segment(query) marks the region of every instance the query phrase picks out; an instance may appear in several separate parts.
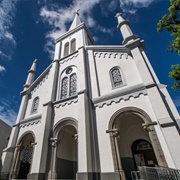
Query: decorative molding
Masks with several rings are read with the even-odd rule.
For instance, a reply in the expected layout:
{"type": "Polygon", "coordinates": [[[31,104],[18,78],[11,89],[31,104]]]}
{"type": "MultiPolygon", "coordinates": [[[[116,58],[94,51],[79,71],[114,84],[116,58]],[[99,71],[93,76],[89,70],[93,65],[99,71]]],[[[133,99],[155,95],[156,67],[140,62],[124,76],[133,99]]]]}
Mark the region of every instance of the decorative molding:
{"type": "Polygon", "coordinates": [[[60,64],[62,64],[69,61],[70,60],[71,60],[79,55],[79,54],[76,50],[75,54],[71,54],[68,56],[67,56],[64,58],[60,60],[60,64]]]}
{"type": "Polygon", "coordinates": [[[78,101],[78,99],[76,98],[74,99],[72,99],[68,101],[64,101],[62,102],[63,101],[58,101],[54,103],[54,108],[58,108],[63,107],[67,105],[71,105],[73,103],[77,103],[78,101]],[[58,104],[58,102],[59,102],[59,103],[58,104]]]}
{"type": "Polygon", "coordinates": [[[99,107],[100,108],[104,106],[105,105],[110,106],[108,105],[112,105],[112,103],[120,103],[122,101],[127,101],[131,99],[132,98],[138,98],[142,95],[145,95],[143,96],[147,95],[147,92],[145,91],[143,92],[137,92],[132,94],[126,95],[119,97],[108,100],[105,101],[94,105],[96,106],[94,107],[99,107]]]}
{"type": "Polygon", "coordinates": [[[19,128],[28,126],[36,124],[41,123],[41,119],[42,115],[40,114],[35,116],[34,116],[24,119],[22,119],[19,123],[14,125],[13,128],[15,126],[19,126],[19,128]]]}
{"type": "Polygon", "coordinates": [[[162,83],[158,84],[159,89],[162,89],[167,88],[167,85],[161,84],[162,83]]]}
{"type": "Polygon", "coordinates": [[[117,58],[122,59],[122,58],[124,55],[127,60],[129,55],[126,53],[112,52],[96,52],[94,53],[95,57],[102,58],[117,58]]]}
{"type": "Polygon", "coordinates": [[[108,105],[107,106],[112,104],[113,103],[120,103],[121,100],[126,101],[131,99],[129,98],[139,98],[141,95],[146,96],[148,94],[146,88],[143,84],[140,84],[134,87],[128,88],[125,89],[120,91],[115,91],[117,92],[113,93],[96,98],[93,99],[93,104],[94,102],[95,107],[99,107],[100,108],[104,106],[104,105],[108,105]]]}
{"type": "Polygon", "coordinates": [[[158,119],[158,121],[161,127],[165,127],[174,126],[175,124],[173,120],[172,121],[171,117],[168,117],[164,118],[158,119]]]}

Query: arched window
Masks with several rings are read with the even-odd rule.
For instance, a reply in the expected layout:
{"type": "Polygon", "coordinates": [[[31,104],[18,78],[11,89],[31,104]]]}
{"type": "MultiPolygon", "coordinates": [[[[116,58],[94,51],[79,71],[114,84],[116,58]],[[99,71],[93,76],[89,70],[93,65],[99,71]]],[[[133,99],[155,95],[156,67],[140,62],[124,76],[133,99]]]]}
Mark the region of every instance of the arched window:
{"type": "Polygon", "coordinates": [[[66,44],[65,42],[64,49],[64,56],[67,56],[69,53],[69,42],[67,42],[66,44]]]}
{"type": "Polygon", "coordinates": [[[67,95],[68,89],[68,77],[64,77],[62,80],[61,93],[61,99],[62,99],[66,98],[68,94],[67,95]]]}
{"type": "Polygon", "coordinates": [[[61,88],[60,100],[61,99],[65,99],[65,98],[73,96],[77,94],[77,80],[76,67],[72,66],[73,67],[69,67],[62,73],[61,78],[62,79],[60,84],[61,88]]]}
{"type": "Polygon", "coordinates": [[[119,87],[123,85],[123,80],[121,75],[120,68],[119,67],[115,67],[111,69],[110,72],[111,79],[112,85],[114,88],[119,87]]]}
{"type": "Polygon", "coordinates": [[[71,53],[74,53],[72,52],[76,51],[76,39],[72,39],[71,42],[71,53]]]}
{"type": "Polygon", "coordinates": [[[70,74],[70,83],[69,92],[69,96],[72,96],[76,94],[77,90],[77,76],[74,72],[71,76],[70,74]]]}
{"type": "Polygon", "coordinates": [[[38,109],[39,101],[39,97],[37,97],[33,100],[32,109],[31,113],[36,113],[38,109]]]}

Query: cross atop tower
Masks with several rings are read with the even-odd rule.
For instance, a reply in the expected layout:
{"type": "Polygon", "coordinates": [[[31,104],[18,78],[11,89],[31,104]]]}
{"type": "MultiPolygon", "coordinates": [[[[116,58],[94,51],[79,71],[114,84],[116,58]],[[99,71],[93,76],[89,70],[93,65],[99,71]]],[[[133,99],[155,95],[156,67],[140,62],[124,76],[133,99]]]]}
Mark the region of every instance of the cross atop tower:
{"type": "Polygon", "coordinates": [[[80,9],[79,9],[75,11],[74,14],[75,16],[76,14],[79,15],[79,13],[80,9]]]}

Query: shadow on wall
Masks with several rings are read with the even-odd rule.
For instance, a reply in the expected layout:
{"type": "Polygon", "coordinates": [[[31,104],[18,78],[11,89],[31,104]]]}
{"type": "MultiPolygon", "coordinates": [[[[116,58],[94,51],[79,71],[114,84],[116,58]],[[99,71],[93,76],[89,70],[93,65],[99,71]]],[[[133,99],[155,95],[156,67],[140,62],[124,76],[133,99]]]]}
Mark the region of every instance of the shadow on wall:
{"type": "Polygon", "coordinates": [[[1,173],[2,165],[2,160],[0,158],[0,171],[1,173]]]}

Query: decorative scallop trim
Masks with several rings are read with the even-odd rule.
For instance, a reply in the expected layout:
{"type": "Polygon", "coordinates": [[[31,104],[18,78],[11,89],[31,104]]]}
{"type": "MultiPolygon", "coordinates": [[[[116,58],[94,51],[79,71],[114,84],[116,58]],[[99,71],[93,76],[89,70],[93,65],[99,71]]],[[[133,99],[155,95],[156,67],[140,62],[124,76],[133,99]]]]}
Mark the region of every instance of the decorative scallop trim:
{"type": "Polygon", "coordinates": [[[54,108],[58,108],[63,107],[67,105],[71,105],[73,103],[77,103],[78,101],[78,99],[72,99],[74,100],[67,101],[57,104],[54,105],[54,108]]]}
{"type": "Polygon", "coordinates": [[[32,116],[30,117],[22,120],[17,124],[14,126],[19,126],[19,128],[23,127],[22,128],[27,126],[27,127],[31,125],[35,125],[36,124],[41,123],[41,119],[42,115],[41,114],[34,116],[32,116]]]}
{"type": "Polygon", "coordinates": [[[97,107],[101,108],[106,105],[107,106],[109,106],[113,104],[114,103],[120,103],[122,101],[129,101],[131,99],[139,98],[141,96],[145,96],[147,95],[147,91],[145,90],[144,90],[140,92],[135,92],[131,94],[121,96],[117,97],[107,100],[105,100],[101,102],[94,102],[95,107],[97,107]]]}
{"type": "Polygon", "coordinates": [[[124,55],[127,60],[128,58],[128,54],[126,53],[117,53],[113,52],[115,53],[109,52],[98,52],[94,53],[95,57],[102,58],[117,58],[122,59],[122,58],[124,55]]]}
{"type": "Polygon", "coordinates": [[[22,128],[34,125],[42,122],[40,121],[42,120],[35,120],[30,122],[24,123],[19,125],[20,129],[22,126],[22,128]]]}
{"type": "Polygon", "coordinates": [[[76,54],[75,54],[61,61],[60,60],[60,64],[62,64],[69,61],[70,60],[71,60],[79,55],[79,53],[78,53],[76,54]]]}
{"type": "Polygon", "coordinates": [[[40,86],[44,85],[42,84],[45,83],[46,79],[48,79],[49,73],[49,71],[40,82],[35,86],[31,92],[33,94],[35,91],[36,93],[36,90],[40,88],[40,86]]]}

